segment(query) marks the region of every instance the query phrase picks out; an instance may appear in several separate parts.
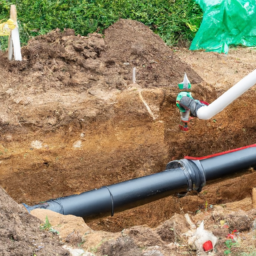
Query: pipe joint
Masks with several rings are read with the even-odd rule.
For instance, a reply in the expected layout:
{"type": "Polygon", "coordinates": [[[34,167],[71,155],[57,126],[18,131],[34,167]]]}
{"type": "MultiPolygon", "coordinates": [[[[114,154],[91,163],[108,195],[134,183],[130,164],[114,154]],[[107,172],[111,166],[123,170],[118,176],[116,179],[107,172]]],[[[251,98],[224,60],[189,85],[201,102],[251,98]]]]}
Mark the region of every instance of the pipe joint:
{"type": "Polygon", "coordinates": [[[181,160],[177,160],[169,162],[166,167],[166,170],[168,170],[176,168],[181,168],[183,171],[187,179],[188,185],[187,191],[195,191],[199,192],[201,191],[203,186],[205,186],[206,182],[206,180],[203,168],[199,160],[191,160],[183,159],[181,160]]]}

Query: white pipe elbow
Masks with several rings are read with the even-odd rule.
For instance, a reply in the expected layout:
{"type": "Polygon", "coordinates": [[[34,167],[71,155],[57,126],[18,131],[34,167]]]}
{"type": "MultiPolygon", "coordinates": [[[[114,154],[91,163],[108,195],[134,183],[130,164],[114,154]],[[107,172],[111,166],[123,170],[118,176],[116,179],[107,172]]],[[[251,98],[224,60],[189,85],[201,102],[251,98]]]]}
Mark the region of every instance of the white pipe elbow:
{"type": "Polygon", "coordinates": [[[249,74],[232,87],[212,103],[208,106],[205,106],[198,109],[197,113],[197,117],[200,119],[207,120],[211,118],[220,112],[235,100],[239,97],[246,91],[256,84],[256,70],[255,70],[249,74]]]}

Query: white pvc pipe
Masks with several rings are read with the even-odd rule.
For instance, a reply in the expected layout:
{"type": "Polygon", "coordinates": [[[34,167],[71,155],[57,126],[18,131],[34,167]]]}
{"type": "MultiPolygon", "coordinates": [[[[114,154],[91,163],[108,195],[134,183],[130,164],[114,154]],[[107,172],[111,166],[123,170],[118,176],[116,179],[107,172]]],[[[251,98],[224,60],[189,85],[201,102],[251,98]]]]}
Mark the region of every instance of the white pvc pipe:
{"type": "Polygon", "coordinates": [[[13,46],[12,37],[10,33],[10,35],[8,45],[8,59],[11,60],[12,60],[13,52],[13,46]]]}
{"type": "Polygon", "coordinates": [[[20,40],[18,28],[17,26],[11,33],[12,33],[12,39],[14,51],[14,59],[17,61],[22,61],[21,48],[20,44],[20,40]]]}
{"type": "Polygon", "coordinates": [[[223,94],[217,99],[214,102],[207,106],[201,107],[197,112],[197,117],[200,119],[207,120],[211,118],[220,112],[240,96],[246,91],[256,84],[256,70],[255,70],[249,74],[223,94]]]}

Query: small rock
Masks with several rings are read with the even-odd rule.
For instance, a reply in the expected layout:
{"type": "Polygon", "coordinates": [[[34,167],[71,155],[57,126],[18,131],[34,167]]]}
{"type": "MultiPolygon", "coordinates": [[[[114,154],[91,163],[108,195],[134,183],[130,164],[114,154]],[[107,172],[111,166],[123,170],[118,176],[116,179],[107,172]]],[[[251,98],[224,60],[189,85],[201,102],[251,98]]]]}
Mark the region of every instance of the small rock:
{"type": "Polygon", "coordinates": [[[42,147],[42,142],[37,140],[31,142],[31,147],[37,149],[41,149],[42,147]]]}
{"type": "Polygon", "coordinates": [[[81,148],[82,144],[83,143],[79,140],[73,143],[73,148],[81,148]]]}
{"type": "Polygon", "coordinates": [[[64,244],[63,248],[69,251],[72,256],[95,256],[93,253],[87,252],[81,249],[74,249],[65,245],[64,244]]]}
{"type": "Polygon", "coordinates": [[[145,254],[144,252],[142,256],[165,256],[158,250],[149,250],[151,251],[146,251],[145,254]]]}

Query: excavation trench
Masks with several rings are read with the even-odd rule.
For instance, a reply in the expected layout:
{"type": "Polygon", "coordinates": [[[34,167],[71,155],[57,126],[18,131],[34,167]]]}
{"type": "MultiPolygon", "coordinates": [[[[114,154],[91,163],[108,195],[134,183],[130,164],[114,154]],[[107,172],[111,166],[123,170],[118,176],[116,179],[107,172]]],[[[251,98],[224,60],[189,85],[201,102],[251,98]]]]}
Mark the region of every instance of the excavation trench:
{"type": "MultiPolygon", "coordinates": [[[[169,161],[190,156],[200,157],[256,143],[255,123],[256,113],[255,90],[251,89],[214,118],[208,121],[193,119],[189,125],[189,132],[184,133],[179,130],[180,115],[175,103],[179,91],[177,87],[186,72],[192,84],[192,95],[196,99],[212,102],[228,88],[219,88],[217,92],[212,85],[208,84],[192,69],[192,65],[185,64],[161,39],[140,22],[121,20],[105,31],[105,36],[94,34],[85,37],[75,36],[74,31],[68,29],[62,33],[57,31],[32,39],[22,51],[23,61],[19,63],[15,62],[8,62],[6,54],[1,54],[0,71],[2,78],[0,82],[0,184],[16,202],[32,205],[48,200],[80,193],[105,186],[163,171],[169,161]],[[136,84],[132,84],[132,67],[136,67],[136,84]]],[[[119,231],[128,227],[144,224],[154,227],[168,219],[175,213],[195,212],[209,204],[224,204],[250,196],[252,187],[256,185],[254,170],[246,170],[207,184],[199,194],[190,194],[183,198],[170,196],[108,217],[87,221],[94,230],[119,231]]],[[[248,64],[243,72],[229,87],[253,70],[255,66],[248,64]]],[[[232,67],[237,64],[232,60],[232,67]]],[[[189,63],[193,58],[189,55],[189,63]]],[[[224,77],[219,83],[225,82],[224,77]]],[[[214,63],[220,58],[219,54],[214,63]]]]}
{"type": "MultiPolygon", "coordinates": [[[[85,125],[72,121],[54,130],[35,130],[31,127],[26,127],[26,136],[23,129],[2,125],[1,164],[1,185],[17,202],[32,205],[51,199],[80,193],[105,186],[163,171],[168,162],[175,159],[181,159],[185,156],[204,156],[252,144],[255,142],[254,114],[256,110],[253,103],[254,91],[249,92],[236,101],[213,120],[203,121],[194,119],[190,125],[190,130],[187,134],[178,130],[179,114],[173,101],[175,93],[166,90],[152,89],[141,90],[145,99],[158,116],[157,120],[153,120],[142,102],[138,100],[138,91],[133,89],[118,96],[114,105],[114,112],[119,114],[107,120],[103,117],[93,119],[85,125]],[[132,109],[127,107],[127,103],[133,105],[132,109]],[[251,110],[248,115],[248,105],[251,110]],[[236,116],[239,109],[239,118],[236,116]],[[158,105],[159,112],[156,111],[158,105]]],[[[171,196],[111,216],[86,221],[89,226],[95,230],[118,231],[131,226],[146,224],[153,227],[168,219],[175,213],[193,213],[205,207],[205,203],[210,204],[223,204],[243,199],[250,196],[252,187],[256,186],[255,173],[253,169],[235,173],[207,183],[200,194],[192,193],[182,198],[171,196]]],[[[212,93],[207,95],[207,86],[197,85],[193,93],[199,98],[203,89],[206,98],[210,100],[216,95],[212,93]]]]}

